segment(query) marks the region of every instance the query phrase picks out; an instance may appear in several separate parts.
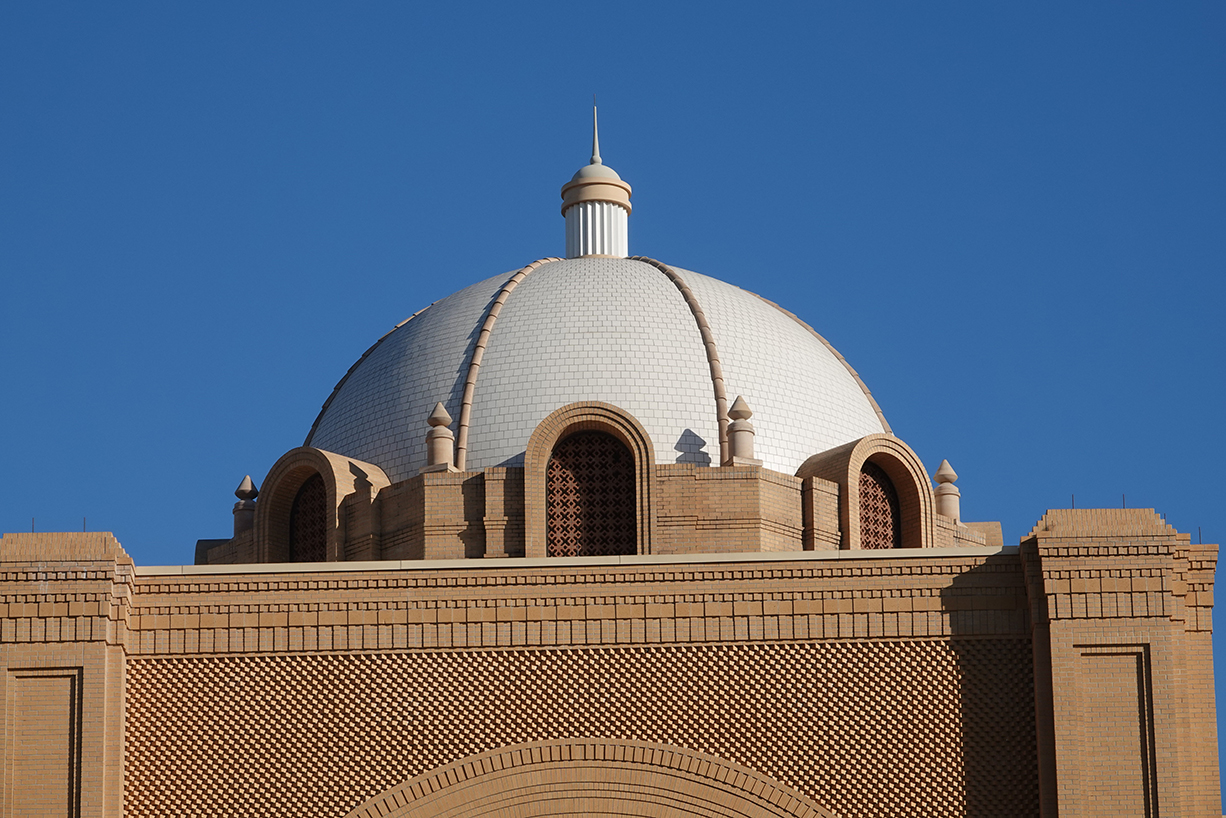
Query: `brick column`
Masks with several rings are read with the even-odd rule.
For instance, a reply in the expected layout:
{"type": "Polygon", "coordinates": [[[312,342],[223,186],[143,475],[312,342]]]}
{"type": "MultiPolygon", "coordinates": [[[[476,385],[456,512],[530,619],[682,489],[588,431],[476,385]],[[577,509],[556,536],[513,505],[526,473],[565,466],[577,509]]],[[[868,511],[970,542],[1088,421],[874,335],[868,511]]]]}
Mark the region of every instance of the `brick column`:
{"type": "Polygon", "coordinates": [[[131,561],[110,534],[100,533],[7,534],[0,538],[0,569],[3,573],[3,596],[0,605],[0,696],[5,714],[0,771],[0,813],[91,818],[123,818],[123,784],[126,625],[132,569],[131,561]]]}
{"type": "Polygon", "coordinates": [[[1193,546],[1150,509],[1050,510],[1021,545],[1031,606],[1043,816],[1221,816],[1212,676],[1209,615],[1216,546],[1193,546]]]}

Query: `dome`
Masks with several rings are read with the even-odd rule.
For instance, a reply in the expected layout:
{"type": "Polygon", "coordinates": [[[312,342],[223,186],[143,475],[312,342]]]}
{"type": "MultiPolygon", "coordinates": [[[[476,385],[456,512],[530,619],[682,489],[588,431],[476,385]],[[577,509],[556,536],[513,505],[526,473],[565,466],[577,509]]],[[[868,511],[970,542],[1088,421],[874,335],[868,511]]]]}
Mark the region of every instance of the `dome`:
{"type": "Polygon", "coordinates": [[[606,179],[611,179],[620,181],[621,177],[611,168],[603,164],[591,164],[581,167],[572,177],[572,181],[595,178],[606,179]]]}
{"type": "Polygon", "coordinates": [[[380,466],[394,483],[415,476],[426,463],[426,419],[439,401],[460,425],[467,419],[466,470],[522,465],[526,445],[537,424],[558,408],[577,401],[606,401],[633,415],[649,433],[658,463],[720,464],[719,426],[713,370],[697,315],[708,324],[728,404],[741,395],[754,412],[756,455],[766,468],[791,474],[811,455],[889,428],[867,389],[838,353],[804,323],[765,299],[709,276],[637,258],[585,257],[547,260],[472,285],[421,310],[380,339],[344,376],[324,405],[305,444],[380,466]],[[471,366],[482,330],[499,296],[505,302],[497,309],[478,368],[471,366]],[[470,371],[476,382],[466,416],[462,404],[470,371]],[[515,277],[510,294],[503,289],[515,277]]]}

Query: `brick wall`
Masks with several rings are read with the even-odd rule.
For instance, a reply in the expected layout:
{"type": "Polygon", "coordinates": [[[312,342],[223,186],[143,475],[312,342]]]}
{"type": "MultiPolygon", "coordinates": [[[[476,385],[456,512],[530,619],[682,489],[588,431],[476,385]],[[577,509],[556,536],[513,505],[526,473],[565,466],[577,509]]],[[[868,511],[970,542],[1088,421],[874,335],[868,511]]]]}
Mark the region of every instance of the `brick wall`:
{"type": "MultiPolygon", "coordinates": [[[[1159,814],[1220,817],[1209,624],[1216,546],[1194,546],[1150,512],[1050,512],[1019,549],[962,549],[535,560],[475,560],[463,567],[396,561],[379,570],[356,564],[138,569],[108,535],[6,535],[0,542],[0,682],[7,711],[0,796],[9,814],[151,815],[340,815],[412,778],[487,752],[583,737],[723,758],[836,815],[1159,814]]],[[[465,475],[453,473],[438,480],[466,515],[491,508],[464,495],[465,475]]]]}

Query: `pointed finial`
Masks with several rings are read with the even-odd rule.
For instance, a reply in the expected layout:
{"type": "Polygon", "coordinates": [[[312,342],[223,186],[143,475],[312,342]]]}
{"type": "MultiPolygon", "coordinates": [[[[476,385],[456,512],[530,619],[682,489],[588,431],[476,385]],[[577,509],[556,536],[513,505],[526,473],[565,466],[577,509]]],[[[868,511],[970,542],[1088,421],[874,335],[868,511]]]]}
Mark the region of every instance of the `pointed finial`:
{"type": "Polygon", "coordinates": [[[946,459],[940,465],[934,476],[937,483],[942,484],[952,484],[959,478],[946,459]]]}
{"type": "Polygon", "coordinates": [[[428,424],[433,427],[442,427],[449,426],[452,421],[451,417],[441,402],[438,402],[428,419],[428,424]]]}
{"type": "Polygon", "coordinates": [[[598,129],[596,98],[593,94],[593,146],[592,151],[591,164],[598,165],[602,164],[602,160],[599,152],[598,129]]]}
{"type": "Polygon", "coordinates": [[[259,493],[252,480],[249,474],[243,478],[239,486],[234,492],[235,496],[241,500],[248,501],[256,499],[259,493]]]}
{"type": "Polygon", "coordinates": [[[747,403],[742,396],[738,396],[728,411],[728,416],[734,420],[746,420],[752,416],[752,412],[747,403]]]}

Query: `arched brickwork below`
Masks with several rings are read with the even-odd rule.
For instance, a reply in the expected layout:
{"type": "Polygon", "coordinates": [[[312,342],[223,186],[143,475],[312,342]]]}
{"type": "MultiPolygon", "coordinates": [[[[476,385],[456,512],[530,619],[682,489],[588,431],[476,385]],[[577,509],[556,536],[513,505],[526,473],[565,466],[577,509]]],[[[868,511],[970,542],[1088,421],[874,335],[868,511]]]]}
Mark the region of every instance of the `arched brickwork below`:
{"type": "Polygon", "coordinates": [[[549,556],[600,556],[637,553],[636,533],[634,458],[630,450],[612,435],[601,431],[582,431],[564,438],[555,446],[546,470],[547,551],[549,556]]]}
{"type": "Polygon", "coordinates": [[[898,493],[889,477],[882,468],[871,462],[864,462],[859,476],[860,526],[861,549],[891,549],[901,547],[901,517],[898,493]]]}
{"type": "Polygon", "coordinates": [[[635,816],[647,818],[833,818],[832,814],[801,794],[764,775],[716,757],[677,747],[633,741],[563,740],[522,745],[474,756],[422,775],[377,796],[348,814],[347,818],[451,818],[566,816],[635,816]]]}
{"type": "Polygon", "coordinates": [[[386,475],[378,466],[310,447],[299,447],[286,453],[273,465],[265,479],[256,506],[254,528],[257,562],[292,562],[331,561],[343,559],[344,537],[338,513],[341,502],[356,491],[363,491],[373,495],[390,484],[386,475]],[[322,512],[323,541],[321,550],[317,526],[322,512]],[[322,508],[319,492],[322,488],[322,508]]]}
{"type": "Polygon", "coordinates": [[[930,481],[919,458],[904,442],[891,434],[874,434],[810,457],[796,472],[801,479],[818,478],[836,483],[839,487],[839,523],[842,549],[924,548],[933,546],[935,503],[930,481]],[[887,517],[891,521],[888,535],[884,521],[887,517]]]}
{"type": "Polygon", "coordinates": [[[327,560],[327,495],[324,480],[320,474],[315,473],[303,482],[296,495],[291,508],[289,531],[289,558],[291,562],[321,562],[327,560]]]}

